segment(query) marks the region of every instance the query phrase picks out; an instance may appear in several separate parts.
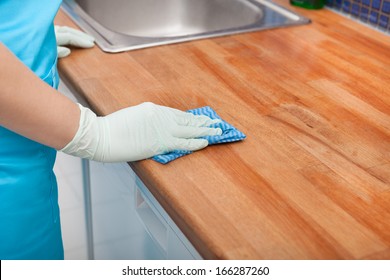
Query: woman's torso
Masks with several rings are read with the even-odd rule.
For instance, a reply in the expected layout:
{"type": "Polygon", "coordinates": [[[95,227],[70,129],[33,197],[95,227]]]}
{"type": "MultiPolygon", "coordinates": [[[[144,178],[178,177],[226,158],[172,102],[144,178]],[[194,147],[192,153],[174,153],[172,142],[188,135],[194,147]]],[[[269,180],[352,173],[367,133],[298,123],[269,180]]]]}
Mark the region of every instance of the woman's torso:
{"type": "MultiPolygon", "coordinates": [[[[0,126],[0,259],[62,259],[63,255],[60,227],[56,180],[52,170],[56,155],[55,150],[28,139],[0,126]]],[[[56,66],[57,56],[53,20],[61,1],[57,0],[45,0],[41,1],[29,0],[0,0],[0,41],[10,50],[29,68],[45,82],[56,88],[59,80],[56,66]]],[[[2,68],[8,65],[1,65],[2,68]]]]}

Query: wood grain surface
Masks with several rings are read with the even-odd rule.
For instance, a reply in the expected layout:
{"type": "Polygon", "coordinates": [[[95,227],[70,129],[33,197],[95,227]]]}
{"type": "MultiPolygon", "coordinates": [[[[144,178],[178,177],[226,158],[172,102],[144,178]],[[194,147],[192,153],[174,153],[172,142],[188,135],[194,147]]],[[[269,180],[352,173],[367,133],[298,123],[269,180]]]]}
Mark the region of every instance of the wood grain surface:
{"type": "MultiPolygon", "coordinates": [[[[209,259],[390,259],[390,37],[328,10],[312,11],[292,7],[284,0],[276,1],[312,19],[311,24],[157,47],[117,54],[105,54],[98,47],[88,50],[73,50],[71,56],[60,60],[59,67],[62,78],[87,100],[91,107],[100,115],[106,115],[118,109],[148,101],[185,110],[209,105],[225,120],[247,134],[247,139],[238,143],[212,146],[164,165],[148,160],[132,163],[131,166],[204,258],[209,259]]],[[[76,27],[61,11],[56,20],[57,24],[76,27]]]]}

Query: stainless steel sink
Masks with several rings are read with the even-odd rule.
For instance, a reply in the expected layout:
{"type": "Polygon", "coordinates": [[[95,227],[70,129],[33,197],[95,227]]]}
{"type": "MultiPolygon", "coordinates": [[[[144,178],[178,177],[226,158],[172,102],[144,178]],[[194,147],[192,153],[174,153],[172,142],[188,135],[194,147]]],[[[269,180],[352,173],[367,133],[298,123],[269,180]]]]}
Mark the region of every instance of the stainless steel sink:
{"type": "Polygon", "coordinates": [[[306,18],[298,15],[267,0],[64,0],[62,8],[83,30],[95,37],[97,43],[104,52],[117,52],[193,40],[227,35],[293,25],[305,24],[311,21],[306,18]]]}

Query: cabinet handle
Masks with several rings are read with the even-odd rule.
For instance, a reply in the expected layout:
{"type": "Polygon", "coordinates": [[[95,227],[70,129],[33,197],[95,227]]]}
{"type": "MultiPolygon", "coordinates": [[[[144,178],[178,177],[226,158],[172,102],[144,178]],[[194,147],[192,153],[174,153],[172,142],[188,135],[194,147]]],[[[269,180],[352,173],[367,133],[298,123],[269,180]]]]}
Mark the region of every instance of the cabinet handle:
{"type": "Polygon", "coordinates": [[[149,234],[154,242],[158,245],[165,255],[167,255],[168,243],[168,226],[163,218],[157,211],[158,210],[153,210],[154,206],[149,204],[151,203],[144,196],[140,190],[136,187],[136,197],[135,195],[136,203],[136,211],[141,221],[144,225],[146,230],[149,234]]]}

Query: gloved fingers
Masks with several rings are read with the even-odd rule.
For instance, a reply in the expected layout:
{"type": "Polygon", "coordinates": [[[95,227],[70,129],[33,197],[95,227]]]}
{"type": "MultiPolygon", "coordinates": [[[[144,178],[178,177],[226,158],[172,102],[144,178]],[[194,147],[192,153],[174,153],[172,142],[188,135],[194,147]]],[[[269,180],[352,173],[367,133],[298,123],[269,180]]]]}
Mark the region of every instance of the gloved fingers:
{"type": "Polygon", "coordinates": [[[66,26],[60,26],[56,25],[55,28],[55,33],[62,34],[72,34],[76,36],[84,39],[90,41],[94,41],[95,39],[90,35],[86,33],[76,29],[66,26]]]}
{"type": "Polygon", "coordinates": [[[207,127],[213,124],[221,122],[221,120],[219,119],[212,119],[207,116],[201,115],[195,115],[191,113],[179,111],[175,113],[178,125],[188,126],[201,127],[207,127]]]}
{"type": "Polygon", "coordinates": [[[204,148],[208,145],[208,141],[204,139],[187,139],[177,138],[173,138],[171,145],[169,145],[168,149],[171,150],[185,150],[192,151],[199,150],[204,148]]]}
{"type": "Polygon", "coordinates": [[[55,30],[57,42],[57,45],[71,45],[76,47],[85,48],[90,48],[94,46],[94,38],[91,36],[81,31],[65,26],[55,26],[55,30]]]}
{"type": "Polygon", "coordinates": [[[178,126],[176,130],[177,131],[173,131],[173,136],[175,137],[188,139],[192,138],[196,138],[204,136],[210,136],[221,135],[223,131],[219,128],[200,127],[184,126],[178,126]]]}
{"type": "Polygon", "coordinates": [[[63,46],[64,45],[69,45],[82,48],[90,48],[94,46],[94,42],[88,39],[81,37],[80,37],[77,35],[69,33],[65,33],[61,34],[58,34],[57,37],[57,45],[63,46]]]}
{"type": "Polygon", "coordinates": [[[57,49],[58,57],[60,58],[67,57],[71,52],[69,48],[58,46],[57,49]]]}

